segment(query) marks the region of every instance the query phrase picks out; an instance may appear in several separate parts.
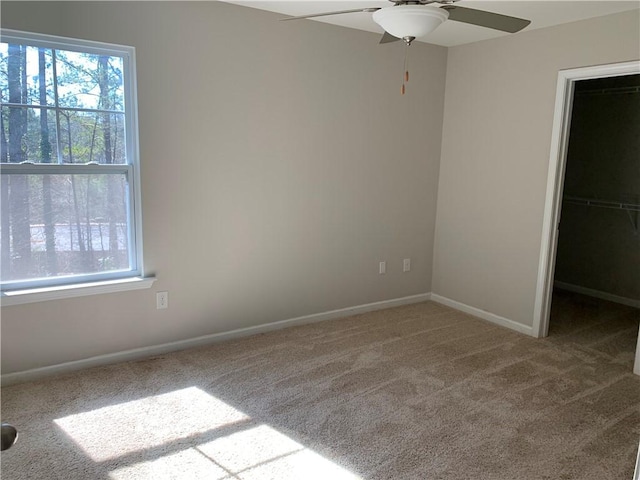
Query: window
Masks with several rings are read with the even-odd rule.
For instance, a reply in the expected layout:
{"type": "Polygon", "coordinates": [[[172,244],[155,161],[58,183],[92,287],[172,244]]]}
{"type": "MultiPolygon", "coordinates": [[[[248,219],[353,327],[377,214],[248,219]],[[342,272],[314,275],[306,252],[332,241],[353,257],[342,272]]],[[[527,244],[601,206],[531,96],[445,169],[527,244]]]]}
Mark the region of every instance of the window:
{"type": "Polygon", "coordinates": [[[142,266],[134,50],[129,47],[3,30],[0,44],[1,146],[0,171],[1,175],[0,272],[3,293],[26,289],[80,284],[140,276],[142,266]]]}

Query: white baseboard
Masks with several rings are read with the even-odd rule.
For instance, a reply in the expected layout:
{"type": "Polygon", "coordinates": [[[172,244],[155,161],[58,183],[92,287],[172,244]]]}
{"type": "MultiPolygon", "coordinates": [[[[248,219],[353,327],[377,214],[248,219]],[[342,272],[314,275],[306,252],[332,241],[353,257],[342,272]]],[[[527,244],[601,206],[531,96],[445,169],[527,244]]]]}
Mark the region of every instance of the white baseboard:
{"type": "Polygon", "coordinates": [[[359,314],[404,305],[428,301],[431,297],[431,293],[426,293],[334,310],[326,312],[273,322],[266,324],[234,330],[227,332],[212,334],[184,340],[97,356],[84,359],[7,374],[1,376],[1,386],[25,382],[60,374],[67,373],[93,367],[140,359],[185,349],[208,345],[228,340],[276,330],[293,326],[346,317],[359,314]]]}
{"type": "Polygon", "coordinates": [[[554,281],[554,287],[559,289],[581,294],[609,301],[616,303],[633,307],[640,308],[640,300],[637,300],[608,293],[580,286],[558,281],[554,281]]]}
{"type": "Polygon", "coordinates": [[[527,335],[535,337],[532,327],[520,323],[494,314],[436,294],[432,292],[431,297],[432,301],[445,305],[460,311],[464,312],[496,324],[527,335]]]}

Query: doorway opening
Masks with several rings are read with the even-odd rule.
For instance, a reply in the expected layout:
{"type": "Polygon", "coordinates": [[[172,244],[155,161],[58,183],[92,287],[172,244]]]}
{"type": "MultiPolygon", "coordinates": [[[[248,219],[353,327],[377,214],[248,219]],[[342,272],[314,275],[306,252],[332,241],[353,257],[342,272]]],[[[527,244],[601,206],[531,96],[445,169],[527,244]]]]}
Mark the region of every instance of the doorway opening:
{"type": "MultiPolygon", "coordinates": [[[[617,64],[560,71],[558,80],[551,153],[536,301],[533,323],[534,333],[541,337],[560,334],[564,331],[582,332],[606,343],[605,337],[611,337],[612,342],[634,342],[639,348],[638,325],[640,317],[640,236],[637,231],[640,212],[640,167],[638,137],[640,126],[640,61],[617,64]],[[585,322],[577,328],[572,322],[585,322]],[[626,337],[619,332],[626,329],[626,337]]],[[[634,371],[640,375],[640,349],[636,347],[634,371]]],[[[627,355],[633,357],[633,346],[626,345],[627,355]]]]}

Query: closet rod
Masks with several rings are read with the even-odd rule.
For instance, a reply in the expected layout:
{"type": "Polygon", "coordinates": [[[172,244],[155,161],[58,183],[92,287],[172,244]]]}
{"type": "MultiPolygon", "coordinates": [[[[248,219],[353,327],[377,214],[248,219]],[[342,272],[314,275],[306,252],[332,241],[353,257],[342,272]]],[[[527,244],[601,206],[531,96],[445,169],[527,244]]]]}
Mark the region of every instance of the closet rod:
{"type": "Polygon", "coordinates": [[[583,205],[604,208],[617,209],[631,211],[636,211],[640,212],[640,204],[627,202],[622,202],[587,198],[568,196],[564,196],[563,199],[565,202],[579,205],[583,205]]]}

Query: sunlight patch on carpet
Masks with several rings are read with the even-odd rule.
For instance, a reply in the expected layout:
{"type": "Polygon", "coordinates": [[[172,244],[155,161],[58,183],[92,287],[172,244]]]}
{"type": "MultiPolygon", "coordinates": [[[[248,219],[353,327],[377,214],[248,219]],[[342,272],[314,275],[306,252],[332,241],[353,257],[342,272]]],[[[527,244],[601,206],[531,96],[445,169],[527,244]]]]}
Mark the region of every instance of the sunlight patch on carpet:
{"type": "Polygon", "coordinates": [[[173,480],[227,480],[237,478],[205,457],[195,449],[191,448],[176,453],[165,455],[159,458],[122,467],[110,472],[109,477],[113,480],[132,480],[136,479],[173,480]]]}
{"type": "Polygon", "coordinates": [[[173,440],[177,440],[250,419],[247,415],[195,387],[165,393],[57,419],[54,422],[67,433],[93,461],[101,462],[135,452],[162,445],[173,440]]]}
{"type": "Polygon", "coordinates": [[[268,425],[258,423],[242,412],[196,387],[191,387],[56,419],[55,423],[95,462],[113,466],[109,476],[114,480],[144,479],[148,478],[161,479],[253,480],[271,478],[281,480],[306,478],[311,479],[360,480],[358,476],[325,458],[268,425]]]}
{"type": "Polygon", "coordinates": [[[283,480],[316,479],[357,480],[361,478],[337,465],[269,426],[263,424],[254,428],[232,434],[201,445],[197,448],[209,458],[238,476],[231,478],[240,478],[244,480],[273,479],[283,480]]]}

